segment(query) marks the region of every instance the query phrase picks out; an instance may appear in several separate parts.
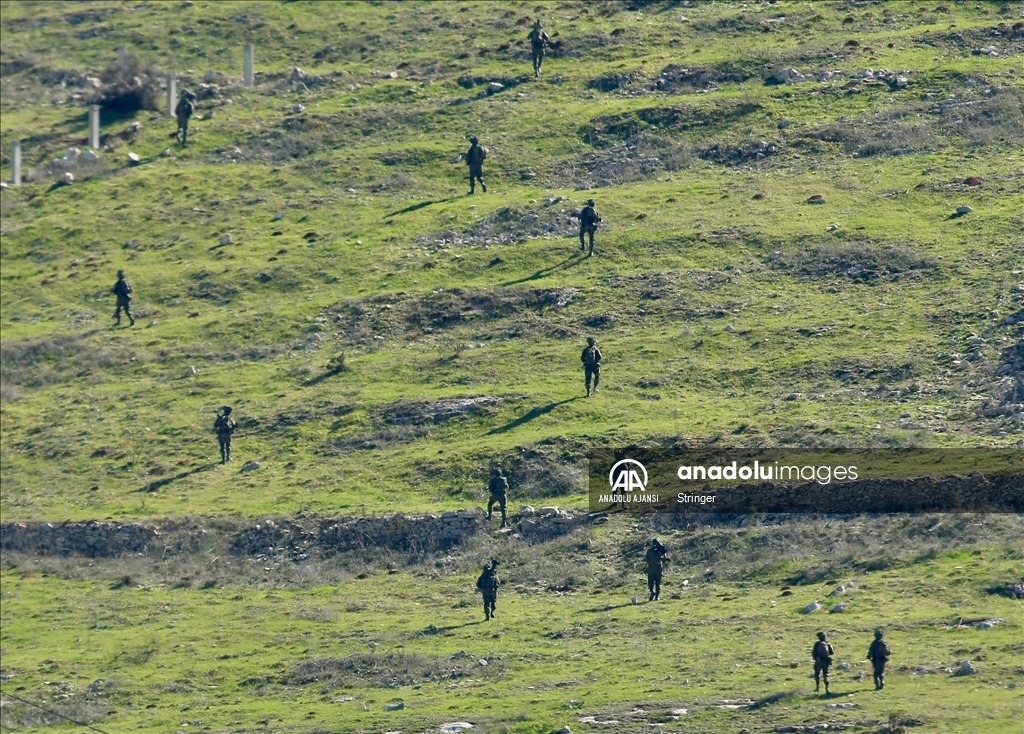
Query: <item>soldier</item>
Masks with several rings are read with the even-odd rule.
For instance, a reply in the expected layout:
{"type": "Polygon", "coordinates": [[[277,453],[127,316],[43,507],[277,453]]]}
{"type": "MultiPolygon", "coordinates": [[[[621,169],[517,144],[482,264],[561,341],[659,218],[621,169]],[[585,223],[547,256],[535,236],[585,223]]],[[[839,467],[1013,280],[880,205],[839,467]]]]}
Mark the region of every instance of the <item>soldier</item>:
{"type": "Polygon", "coordinates": [[[535,76],[539,78],[543,61],[545,48],[550,39],[547,35],[541,28],[541,22],[538,18],[533,25],[533,30],[529,33],[528,38],[531,44],[532,59],[535,76]]]}
{"type": "Polygon", "coordinates": [[[191,91],[186,89],[183,93],[175,108],[175,114],[178,126],[176,137],[183,147],[187,147],[187,138],[189,121],[194,111],[194,101],[196,97],[191,91]]]}
{"type": "Polygon", "coordinates": [[[499,563],[497,559],[493,559],[490,563],[483,568],[483,572],[478,579],[476,585],[482,594],[485,614],[485,621],[490,620],[495,614],[498,587],[500,583],[496,573],[499,563]]]}
{"type": "Polygon", "coordinates": [[[507,494],[509,486],[506,478],[500,468],[495,468],[492,473],[492,477],[489,484],[489,497],[487,509],[488,513],[488,521],[490,522],[492,518],[492,508],[495,503],[499,504],[502,517],[501,527],[507,527],[507,518],[506,514],[507,500],[507,494]]]}
{"type": "Polygon", "coordinates": [[[824,632],[818,632],[817,635],[818,640],[814,645],[812,649],[812,657],[814,661],[814,675],[816,686],[815,690],[817,693],[820,689],[820,677],[824,680],[826,694],[830,694],[829,687],[829,670],[835,650],[832,645],[828,643],[824,632]]]}
{"type": "Polygon", "coordinates": [[[218,414],[214,424],[214,429],[217,435],[221,455],[222,465],[231,460],[231,442],[232,434],[236,427],[236,424],[230,416],[232,409],[230,406],[224,406],[218,414]]]}
{"type": "Polygon", "coordinates": [[[594,252],[594,234],[596,233],[598,225],[602,220],[595,208],[595,200],[591,198],[587,200],[586,205],[580,212],[578,216],[580,225],[579,235],[580,243],[580,251],[585,251],[584,235],[589,233],[589,251],[588,255],[592,256],[594,252]]]}
{"type": "Polygon", "coordinates": [[[130,320],[130,325],[133,326],[135,321],[130,311],[130,306],[131,294],[133,291],[131,284],[125,279],[123,270],[117,270],[117,280],[111,291],[116,297],[116,308],[114,317],[116,320],[116,326],[120,324],[122,308],[130,320]]]}
{"type": "Polygon", "coordinates": [[[478,180],[481,185],[483,192],[486,193],[487,189],[482,177],[482,165],[487,155],[487,150],[478,144],[478,138],[470,137],[471,146],[466,153],[465,159],[469,169],[470,195],[475,194],[475,181],[478,180]]]}
{"type": "Polygon", "coordinates": [[[648,588],[649,586],[649,601],[654,601],[660,599],[660,590],[663,573],[663,563],[669,560],[666,556],[667,550],[657,539],[653,539],[646,553],[648,588]]]}
{"type": "Polygon", "coordinates": [[[883,631],[879,629],[874,632],[875,639],[869,647],[867,658],[872,662],[873,668],[873,677],[876,691],[884,688],[884,678],[885,666],[891,653],[891,650],[883,638],[883,631]]]}
{"type": "Polygon", "coordinates": [[[587,397],[591,397],[592,393],[591,388],[591,380],[593,377],[593,392],[597,393],[600,376],[600,363],[602,356],[594,338],[588,337],[587,342],[588,346],[582,350],[581,359],[585,372],[585,384],[587,392],[587,397]]]}

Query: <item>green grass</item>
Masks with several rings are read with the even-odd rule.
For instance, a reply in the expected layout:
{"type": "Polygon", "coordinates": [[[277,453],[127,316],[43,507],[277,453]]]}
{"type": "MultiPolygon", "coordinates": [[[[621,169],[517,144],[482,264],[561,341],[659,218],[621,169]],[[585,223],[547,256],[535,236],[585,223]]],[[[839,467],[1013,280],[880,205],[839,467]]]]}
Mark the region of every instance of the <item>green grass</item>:
{"type": "MultiPolygon", "coordinates": [[[[481,505],[490,464],[511,467],[512,500],[584,506],[586,453],[594,447],[672,443],[805,447],[1020,446],[1022,425],[978,410],[1003,394],[994,374],[1022,333],[1003,318],[1022,309],[1024,94],[1017,4],[919,4],[553,2],[538,6],[513,3],[211,3],[2,3],[0,162],[7,178],[11,141],[24,139],[27,185],[3,190],[0,253],[0,507],[5,521],[130,520],[422,512],[481,505]],[[154,110],[103,121],[103,135],[117,136],[136,120],[142,129],[71,186],[55,187],[46,166],[71,146],[85,147],[86,107],[75,74],[96,74],[115,62],[118,45],[195,89],[210,70],[241,76],[243,43],[256,42],[257,87],[229,86],[200,103],[187,150],[173,144],[173,121],[154,110]],[[522,41],[536,12],[566,50],[548,55],[541,80],[531,79],[522,41]],[[580,258],[568,217],[593,195],[604,218],[594,258],[580,258]],[[217,465],[212,411],[229,403],[239,423],[231,466],[217,465]],[[600,394],[584,399],[578,353],[591,334],[606,356],[600,394]],[[488,193],[466,197],[464,154],[470,134],[486,145],[488,193]],[[116,269],[134,284],[136,327],[111,329],[116,269]],[[712,87],[651,91],[669,64],[710,71],[712,87]],[[485,395],[502,400],[439,423],[423,416],[436,401],[485,395]],[[844,72],[835,82],[765,85],[777,68],[844,72]],[[847,80],[866,67],[907,73],[907,89],[847,80]],[[638,78],[615,93],[596,90],[593,79],[632,71],[638,78]],[[777,146],[768,158],[742,157],[757,140],[777,146]],[[961,363],[975,334],[986,339],[976,361],[961,363]],[[285,84],[296,66],[306,71],[307,92],[285,84]],[[966,107],[934,111],[951,94],[966,107]],[[492,96],[480,94],[496,78],[508,86],[492,96]],[[971,53],[995,43],[999,58],[971,53]],[[348,369],[330,374],[342,352],[348,369]]],[[[1019,720],[1020,697],[1005,685],[1019,675],[1020,604],[981,591],[1022,574],[1006,530],[983,544],[961,526],[916,564],[896,547],[838,565],[846,573],[887,555],[907,564],[870,573],[847,614],[815,619],[794,615],[819,589],[777,598],[779,582],[828,560],[806,545],[715,581],[697,583],[714,554],[672,570],[696,579],[680,600],[626,606],[636,580],[620,559],[638,541],[622,521],[579,540],[589,580],[570,596],[534,592],[533,564],[512,565],[496,638],[480,634],[472,588],[471,548],[454,551],[459,570],[431,569],[432,558],[388,576],[372,554],[362,581],[335,567],[323,583],[241,573],[203,590],[160,575],[114,590],[119,568],[4,559],[3,668],[28,696],[60,704],[47,680],[74,683],[70,700],[109,732],[206,728],[217,731],[416,731],[464,717],[486,731],[600,730],[578,718],[620,719],[622,731],[646,731],[671,707],[690,709],[666,731],[770,731],[775,725],[864,720],[863,731],[881,731],[895,711],[926,722],[913,731],[1006,731],[1019,720]],[[808,694],[806,648],[826,622],[843,656],[858,655],[879,623],[891,629],[896,669],[886,692],[875,695],[837,670],[837,688],[859,707],[832,711],[808,694]],[[402,655],[409,670],[429,672],[461,650],[494,663],[482,674],[389,689],[358,681],[349,689],[293,682],[292,671],[304,661],[360,655],[402,655]],[[979,659],[977,677],[913,676],[914,666],[942,667],[979,659]],[[994,630],[943,629],[963,615],[1006,617],[994,630]],[[721,698],[760,700],[793,691],[754,710],[715,708],[721,698]],[[948,555],[961,543],[983,556],[948,555]],[[396,696],[406,709],[381,711],[396,696]]],[[[729,543],[718,550],[758,558],[758,548],[729,543]]]]}
{"type": "MultiPolygon", "coordinates": [[[[584,731],[601,730],[578,722],[584,716],[622,721],[616,731],[644,731],[657,721],[678,732],[756,730],[804,722],[862,722],[854,731],[877,731],[893,711],[921,723],[918,732],[1008,732],[1019,720],[1021,695],[1006,686],[1019,678],[1020,602],[985,594],[983,589],[1021,569],[1010,554],[991,549],[926,557],[900,568],[857,574],[858,587],[839,599],[826,596],[845,576],[793,588],[793,596],[779,596],[786,572],[762,573],[755,581],[702,581],[703,566],[672,564],[660,602],[646,604],[640,573],[626,569],[619,587],[586,576],[594,566],[583,567],[573,594],[545,593],[544,585],[562,582],[515,565],[507,569],[496,621],[484,623],[472,584],[476,573],[421,570],[298,589],[246,587],[181,588],[179,584],[139,582],[118,589],[104,579],[73,581],[39,571],[8,569],[3,572],[4,669],[21,697],[57,705],[56,685],[72,698],[98,702],[113,711],[97,725],[109,732],[176,729],[186,724],[216,731],[256,731],[264,718],[277,731],[424,729],[447,721],[468,720],[486,731],[547,731],[565,724],[584,731]],[[837,650],[831,698],[813,694],[808,651],[818,629],[826,629],[837,650]],[[870,667],[862,658],[875,628],[884,623],[893,653],[885,691],[871,691],[870,667]],[[797,610],[813,600],[848,603],[844,614],[801,616],[797,610]],[[720,709],[723,701],[767,699],[785,691],[791,695],[755,708],[720,709]],[[942,671],[970,658],[979,672],[958,678],[942,671]],[[1000,616],[1007,622],[985,631],[970,622],[1000,616]],[[403,701],[405,710],[384,712],[385,703],[403,701]],[[831,711],[825,703],[855,703],[855,707],[831,711]],[[688,709],[677,721],[664,717],[674,708],[688,709]]],[[[592,548],[599,553],[618,548],[602,536],[592,548]]]]}

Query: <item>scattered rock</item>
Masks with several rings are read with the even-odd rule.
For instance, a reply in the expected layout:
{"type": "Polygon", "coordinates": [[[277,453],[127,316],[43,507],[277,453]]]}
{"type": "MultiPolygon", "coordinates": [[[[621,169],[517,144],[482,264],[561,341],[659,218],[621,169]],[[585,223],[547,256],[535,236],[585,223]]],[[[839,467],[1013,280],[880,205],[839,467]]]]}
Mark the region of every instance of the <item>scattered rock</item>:
{"type": "Polygon", "coordinates": [[[487,90],[489,94],[493,94],[499,92],[504,89],[504,85],[498,82],[491,82],[488,86],[488,90],[487,90]]]}
{"type": "Polygon", "coordinates": [[[976,629],[990,629],[996,626],[1005,622],[1005,620],[1001,618],[993,618],[984,620],[975,624],[976,629]]]}
{"type": "Polygon", "coordinates": [[[140,164],[141,162],[139,155],[133,152],[129,152],[127,158],[127,162],[129,166],[135,166],[140,164]]]}
{"type": "Polygon", "coordinates": [[[838,224],[833,223],[827,227],[826,226],[826,231],[829,232],[833,232],[839,229],[840,228],[838,224]]]}
{"type": "Polygon", "coordinates": [[[282,220],[284,216],[283,212],[277,212],[274,216],[271,221],[274,222],[282,220]]]}
{"type": "Polygon", "coordinates": [[[242,472],[248,472],[253,471],[260,468],[260,464],[256,461],[252,461],[244,465],[241,469],[242,472]]]}
{"type": "Polygon", "coordinates": [[[390,711],[401,710],[405,708],[404,702],[397,702],[393,703],[385,704],[384,709],[386,711],[390,711]]]}
{"type": "Polygon", "coordinates": [[[837,710],[852,708],[858,705],[852,702],[844,702],[842,703],[834,703],[826,704],[826,709],[837,710]]]}
{"type": "Polygon", "coordinates": [[[964,676],[974,674],[978,671],[976,669],[969,660],[964,660],[954,674],[954,675],[959,676],[964,676]]]}
{"type": "Polygon", "coordinates": [[[457,734],[460,732],[473,728],[473,724],[466,722],[452,722],[450,723],[442,724],[438,730],[443,734],[457,734]]]}
{"type": "Polygon", "coordinates": [[[846,608],[846,603],[839,603],[834,606],[830,611],[831,614],[841,613],[845,612],[846,608]]]}
{"type": "Polygon", "coordinates": [[[972,212],[973,208],[967,205],[962,205],[957,207],[956,212],[959,215],[963,215],[972,212]]]}
{"type": "Polygon", "coordinates": [[[198,375],[199,371],[195,366],[190,366],[187,368],[185,376],[188,377],[194,377],[198,375]]]}
{"type": "Polygon", "coordinates": [[[228,245],[233,243],[233,239],[231,234],[223,234],[220,239],[220,245],[228,245]]]}
{"type": "Polygon", "coordinates": [[[830,594],[830,596],[838,596],[844,594],[849,589],[844,585],[840,585],[833,590],[830,594]]]}
{"type": "Polygon", "coordinates": [[[161,152],[161,156],[166,157],[167,157],[171,156],[172,152],[170,148],[166,148],[161,152]]]}
{"type": "Polygon", "coordinates": [[[787,119],[783,119],[778,125],[778,129],[786,129],[792,125],[791,121],[787,119]]]}
{"type": "Polygon", "coordinates": [[[292,106],[292,111],[295,113],[300,113],[304,111],[305,110],[305,106],[301,104],[297,103],[292,106]]]}
{"type": "Polygon", "coordinates": [[[551,734],[572,734],[570,727],[567,725],[559,729],[552,730],[551,734]]]}
{"type": "Polygon", "coordinates": [[[780,69],[773,74],[772,79],[779,84],[796,84],[804,81],[807,77],[795,69],[780,69]]]}
{"type": "Polygon", "coordinates": [[[91,150],[87,150],[82,155],[82,160],[88,162],[96,162],[100,159],[99,155],[95,152],[91,150]]]}
{"type": "Polygon", "coordinates": [[[825,204],[826,200],[823,195],[819,194],[815,194],[807,199],[806,203],[811,204],[825,204]]]}
{"type": "Polygon", "coordinates": [[[819,601],[815,601],[803,608],[800,612],[802,614],[810,614],[821,609],[822,605],[819,601]]]}
{"type": "Polygon", "coordinates": [[[75,179],[74,175],[70,172],[65,172],[61,178],[61,182],[65,184],[69,184],[73,183],[75,179]]]}

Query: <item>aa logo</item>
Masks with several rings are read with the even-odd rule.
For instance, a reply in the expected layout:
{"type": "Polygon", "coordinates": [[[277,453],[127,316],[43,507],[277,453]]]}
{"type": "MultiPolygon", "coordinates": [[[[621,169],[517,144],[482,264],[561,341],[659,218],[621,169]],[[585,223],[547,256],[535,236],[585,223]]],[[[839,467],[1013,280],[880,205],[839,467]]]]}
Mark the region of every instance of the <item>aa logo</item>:
{"type": "Polygon", "coordinates": [[[648,481],[647,471],[643,464],[638,461],[630,459],[623,459],[614,464],[609,474],[609,481],[613,493],[622,492],[644,491],[648,481]]]}

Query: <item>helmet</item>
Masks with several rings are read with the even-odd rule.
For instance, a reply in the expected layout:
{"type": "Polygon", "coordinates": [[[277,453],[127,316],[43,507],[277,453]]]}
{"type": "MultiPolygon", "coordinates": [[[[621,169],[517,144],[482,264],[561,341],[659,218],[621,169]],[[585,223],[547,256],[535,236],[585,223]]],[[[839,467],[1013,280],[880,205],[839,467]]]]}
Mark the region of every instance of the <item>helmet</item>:
{"type": "Polygon", "coordinates": [[[876,639],[882,639],[883,635],[883,630],[879,629],[875,630],[874,635],[876,639]]]}
{"type": "Polygon", "coordinates": [[[499,561],[496,559],[492,559],[491,563],[491,567],[494,568],[498,566],[499,565],[499,561]]]}
{"type": "Polygon", "coordinates": [[[588,337],[587,339],[587,343],[590,345],[594,345],[596,341],[593,337],[588,337]]]}
{"type": "Polygon", "coordinates": [[[477,144],[478,142],[478,138],[474,136],[473,136],[469,138],[471,144],[477,144]]]}
{"type": "Polygon", "coordinates": [[[540,28],[541,26],[541,21],[539,18],[535,19],[533,28],[540,28]]]}
{"type": "Polygon", "coordinates": [[[225,415],[230,414],[232,411],[232,407],[230,406],[223,406],[222,409],[225,415]]]}
{"type": "Polygon", "coordinates": [[[592,198],[591,198],[587,200],[586,204],[590,206],[594,206],[595,204],[595,200],[592,198]]]}
{"type": "Polygon", "coordinates": [[[124,277],[124,271],[122,270],[118,270],[117,272],[117,276],[120,278],[124,277]]]}
{"type": "Polygon", "coordinates": [[[826,640],[826,636],[825,632],[818,632],[817,634],[817,638],[822,641],[826,640]]]}

